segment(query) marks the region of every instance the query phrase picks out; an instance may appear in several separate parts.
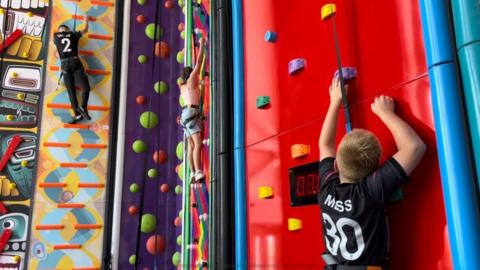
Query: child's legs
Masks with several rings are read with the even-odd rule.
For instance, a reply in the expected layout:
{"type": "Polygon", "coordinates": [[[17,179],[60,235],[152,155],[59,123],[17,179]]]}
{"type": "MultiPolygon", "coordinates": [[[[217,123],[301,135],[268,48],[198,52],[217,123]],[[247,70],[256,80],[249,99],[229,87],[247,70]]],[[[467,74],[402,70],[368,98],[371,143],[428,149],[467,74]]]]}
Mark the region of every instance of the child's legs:
{"type": "Polygon", "coordinates": [[[187,152],[189,165],[190,167],[190,171],[195,173],[196,169],[193,157],[194,155],[194,142],[192,138],[192,136],[188,137],[188,152],[187,152]]]}
{"type": "Polygon", "coordinates": [[[84,108],[86,108],[88,104],[88,100],[90,91],[90,85],[88,79],[88,78],[82,65],[75,73],[75,77],[76,79],[78,84],[82,90],[82,94],[81,105],[84,108]]]}
{"type": "Polygon", "coordinates": [[[194,142],[193,157],[193,163],[194,161],[196,171],[201,170],[202,170],[201,161],[202,140],[202,138],[201,131],[196,133],[191,136],[194,142]]]}

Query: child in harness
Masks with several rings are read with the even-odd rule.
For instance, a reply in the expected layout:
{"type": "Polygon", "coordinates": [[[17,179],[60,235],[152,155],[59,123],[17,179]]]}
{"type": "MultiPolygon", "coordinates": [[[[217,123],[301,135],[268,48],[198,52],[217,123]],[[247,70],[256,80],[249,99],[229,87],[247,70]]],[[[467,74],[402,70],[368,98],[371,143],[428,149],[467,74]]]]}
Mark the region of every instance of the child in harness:
{"type": "Polygon", "coordinates": [[[202,118],[200,114],[200,85],[199,76],[205,49],[205,40],[202,36],[200,40],[200,51],[194,68],[189,67],[185,67],[181,76],[180,86],[181,94],[185,103],[183,107],[180,120],[188,141],[188,153],[187,151],[188,160],[191,170],[192,183],[203,183],[205,179],[205,175],[202,170],[201,156],[202,144],[202,118]]]}

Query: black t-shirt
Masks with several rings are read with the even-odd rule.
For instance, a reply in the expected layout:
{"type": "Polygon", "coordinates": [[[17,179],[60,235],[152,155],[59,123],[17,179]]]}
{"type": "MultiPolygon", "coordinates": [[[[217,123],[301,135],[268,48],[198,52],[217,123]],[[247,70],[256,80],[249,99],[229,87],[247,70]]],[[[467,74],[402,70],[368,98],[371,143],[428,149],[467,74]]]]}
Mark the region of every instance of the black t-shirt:
{"type": "Polygon", "coordinates": [[[404,170],[394,158],[390,158],[385,164],[356,184],[340,183],[339,175],[334,171],[334,158],[325,158],[320,163],[319,167],[321,184],[318,199],[321,208],[324,240],[327,252],[334,256],[341,265],[383,266],[387,257],[388,237],[388,230],[385,217],[384,206],[384,200],[401,184],[407,181],[407,176],[404,170]]]}
{"type": "Polygon", "coordinates": [[[56,45],[60,58],[62,59],[70,57],[78,56],[78,48],[79,40],[82,36],[81,32],[75,31],[77,32],[60,32],[54,33],[54,44],[56,45]]]}

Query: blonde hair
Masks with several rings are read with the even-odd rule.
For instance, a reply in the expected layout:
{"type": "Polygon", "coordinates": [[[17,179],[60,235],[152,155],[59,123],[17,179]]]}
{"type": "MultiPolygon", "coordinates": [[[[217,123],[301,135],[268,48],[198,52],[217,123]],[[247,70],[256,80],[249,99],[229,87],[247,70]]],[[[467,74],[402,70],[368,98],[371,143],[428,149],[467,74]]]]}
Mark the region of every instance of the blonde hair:
{"type": "Polygon", "coordinates": [[[382,151],[381,146],[376,136],[372,132],[362,129],[354,129],[343,137],[337,149],[336,161],[339,173],[350,180],[354,180],[359,181],[375,170],[378,166],[382,151]]]}

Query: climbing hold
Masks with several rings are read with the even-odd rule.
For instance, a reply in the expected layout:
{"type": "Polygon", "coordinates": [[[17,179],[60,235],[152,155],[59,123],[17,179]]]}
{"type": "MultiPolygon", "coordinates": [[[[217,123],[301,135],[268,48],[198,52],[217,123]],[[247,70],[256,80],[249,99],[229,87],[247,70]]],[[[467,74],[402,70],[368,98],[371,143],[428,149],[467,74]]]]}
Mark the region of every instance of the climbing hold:
{"type": "Polygon", "coordinates": [[[28,52],[24,52],[22,55],[23,58],[28,58],[30,56],[28,52]]]}
{"type": "Polygon", "coordinates": [[[177,29],[178,27],[178,31],[180,32],[184,30],[185,28],[185,27],[184,23],[179,23],[177,29]]]}
{"type": "Polygon", "coordinates": [[[308,155],[310,152],[310,146],[305,144],[295,144],[291,146],[291,157],[294,158],[299,158],[308,155]]]}
{"type": "Polygon", "coordinates": [[[174,221],[175,228],[176,227],[180,227],[181,223],[181,221],[180,217],[176,217],[174,221]]]}
{"type": "Polygon", "coordinates": [[[328,19],[328,18],[334,14],[335,14],[336,10],[336,5],[332,3],[330,3],[322,6],[321,11],[321,19],[324,20],[328,19]]]}
{"type": "Polygon", "coordinates": [[[185,37],[185,30],[182,30],[180,34],[181,39],[183,39],[184,41],[185,37]]]}
{"type": "Polygon", "coordinates": [[[181,6],[183,8],[185,5],[185,1],[183,0],[178,0],[178,4],[180,8],[181,6]]]}
{"type": "Polygon", "coordinates": [[[179,235],[176,240],[177,243],[180,247],[182,243],[182,235],[179,235]]]}
{"type": "Polygon", "coordinates": [[[298,58],[290,61],[288,67],[290,76],[296,73],[304,68],[306,64],[306,60],[302,58],[298,58]]]}
{"type": "Polygon", "coordinates": [[[270,97],[268,96],[258,96],[256,102],[256,107],[260,109],[265,107],[270,104],[270,97]]]}
{"type": "Polygon", "coordinates": [[[177,145],[176,149],[176,153],[177,157],[179,160],[183,160],[183,156],[184,146],[183,141],[180,141],[177,145]]]}
{"type": "Polygon", "coordinates": [[[185,102],[183,97],[184,96],[180,95],[179,100],[180,107],[184,107],[185,106],[185,102]]]}
{"type": "Polygon", "coordinates": [[[178,52],[176,56],[176,59],[179,64],[183,64],[184,62],[184,57],[185,55],[183,50],[182,50],[178,52]]]}
{"type": "Polygon", "coordinates": [[[156,40],[160,39],[161,38],[163,34],[163,30],[161,26],[157,24],[151,23],[147,25],[145,29],[145,33],[149,39],[156,40]],[[156,31],[156,35],[155,33],[156,31]]]}
{"type": "Polygon", "coordinates": [[[289,218],[288,221],[288,229],[289,231],[293,231],[300,230],[302,227],[302,220],[294,218],[289,218]]]}
{"type": "Polygon", "coordinates": [[[159,94],[163,94],[167,92],[169,88],[167,84],[163,81],[159,81],[154,84],[154,88],[155,92],[159,94]]]}
{"type": "Polygon", "coordinates": [[[15,116],[10,114],[6,116],[6,119],[9,121],[13,121],[15,118],[15,116]]]}
{"type": "Polygon", "coordinates": [[[276,41],[277,39],[277,34],[275,32],[271,31],[267,31],[265,34],[265,40],[268,42],[272,42],[272,43],[276,41]]]}
{"type": "Polygon", "coordinates": [[[180,180],[184,181],[184,163],[182,162],[179,167],[178,172],[178,176],[180,179],[180,180]]]}
{"type": "MultiPolygon", "coordinates": [[[[357,76],[357,72],[356,68],[352,67],[342,67],[342,75],[345,80],[350,80],[356,77],[357,76]]],[[[337,69],[334,74],[334,77],[337,78],[339,77],[339,73],[337,69]]]]}
{"type": "Polygon", "coordinates": [[[139,192],[140,188],[139,184],[135,183],[132,183],[129,188],[130,190],[130,192],[135,193],[139,192]]]}
{"type": "Polygon", "coordinates": [[[147,146],[145,142],[141,140],[135,140],[132,145],[132,150],[136,153],[142,153],[146,151],[147,150],[147,146]]]}
{"type": "Polygon", "coordinates": [[[19,93],[16,95],[17,99],[22,100],[25,98],[25,94],[23,93],[19,93]]]}
{"type": "Polygon", "coordinates": [[[182,9],[182,12],[185,16],[186,12],[186,7],[185,5],[182,9]]]}
{"type": "Polygon", "coordinates": [[[148,60],[147,56],[146,56],[142,54],[138,56],[138,62],[142,64],[146,63],[148,60]]]}
{"type": "Polygon", "coordinates": [[[147,4],[147,0],[137,0],[137,2],[139,5],[143,5],[142,6],[147,4]]]}
{"type": "Polygon", "coordinates": [[[165,193],[169,191],[169,185],[167,184],[162,184],[160,187],[161,192],[165,193]]]}
{"type": "Polygon", "coordinates": [[[13,256],[13,260],[15,264],[16,263],[20,262],[21,257],[17,255],[13,256]]]}
{"type": "Polygon", "coordinates": [[[149,178],[154,178],[158,176],[158,173],[157,169],[152,168],[148,170],[147,174],[149,178]]]}
{"type": "Polygon", "coordinates": [[[4,14],[5,12],[5,10],[1,8],[0,9],[0,15],[4,14]]]}
{"type": "Polygon", "coordinates": [[[153,155],[153,160],[158,164],[162,164],[166,162],[167,160],[167,154],[166,152],[162,150],[157,150],[153,155]]]}
{"type": "Polygon", "coordinates": [[[129,262],[131,265],[135,265],[137,263],[137,259],[136,255],[131,255],[129,258],[129,262]]]}
{"type": "Polygon", "coordinates": [[[136,19],[137,23],[144,23],[146,21],[146,17],[143,15],[137,15],[136,19]]]}
{"type": "Polygon", "coordinates": [[[180,210],[178,214],[178,215],[181,219],[183,215],[183,210],[180,210]]]}
{"type": "Polygon", "coordinates": [[[156,218],[154,215],[150,214],[144,214],[141,219],[141,223],[140,230],[144,233],[150,233],[154,231],[155,230],[157,226],[156,222],[156,218]]]}
{"type": "Polygon", "coordinates": [[[148,129],[156,127],[158,123],[158,117],[155,113],[150,111],[145,111],[147,112],[143,112],[140,116],[140,119],[139,119],[141,126],[148,129]]]}
{"type": "Polygon", "coordinates": [[[202,143],[204,145],[205,145],[209,146],[210,144],[210,140],[211,139],[207,138],[203,140],[202,143]]]}
{"type": "Polygon", "coordinates": [[[28,161],[27,160],[23,160],[22,162],[21,160],[21,165],[22,167],[26,167],[28,165],[28,161]]]}
{"type": "Polygon", "coordinates": [[[11,182],[10,182],[8,186],[10,190],[12,190],[17,188],[17,185],[15,183],[11,182]]]}
{"type": "Polygon", "coordinates": [[[138,207],[134,205],[131,205],[128,209],[128,213],[133,216],[134,214],[135,216],[138,212],[138,207]]]}
{"type": "Polygon", "coordinates": [[[30,11],[29,11],[25,14],[29,17],[33,17],[33,13],[30,11]]]}
{"type": "Polygon", "coordinates": [[[145,100],[146,101],[144,96],[137,96],[136,99],[136,103],[140,105],[141,105],[145,104],[145,100]]]}
{"type": "Polygon", "coordinates": [[[175,7],[175,3],[173,1],[169,0],[168,0],[165,2],[165,6],[167,9],[171,9],[175,7]]]}
{"type": "Polygon", "coordinates": [[[258,198],[261,199],[268,199],[273,197],[273,188],[270,186],[262,186],[258,187],[258,198]]]}
{"type": "Polygon", "coordinates": [[[175,188],[175,193],[178,195],[182,194],[182,187],[179,185],[178,184],[175,188]]]}
{"type": "Polygon", "coordinates": [[[15,72],[14,72],[10,75],[14,78],[17,78],[18,76],[19,75],[15,72]]]}
{"type": "Polygon", "coordinates": [[[180,86],[183,81],[182,77],[178,77],[176,81],[178,83],[176,84],[180,86]]]}
{"type": "Polygon", "coordinates": [[[161,235],[153,235],[149,237],[146,242],[146,251],[153,255],[159,254],[161,252],[165,251],[165,237],[161,235]]]}
{"type": "Polygon", "coordinates": [[[163,58],[161,59],[167,58],[170,54],[170,49],[168,43],[167,43],[163,41],[159,41],[161,42],[156,42],[155,47],[155,55],[158,57],[163,58]]]}
{"type": "Polygon", "coordinates": [[[172,258],[172,262],[174,266],[178,266],[180,262],[180,254],[178,251],[174,253],[172,258]]]}

